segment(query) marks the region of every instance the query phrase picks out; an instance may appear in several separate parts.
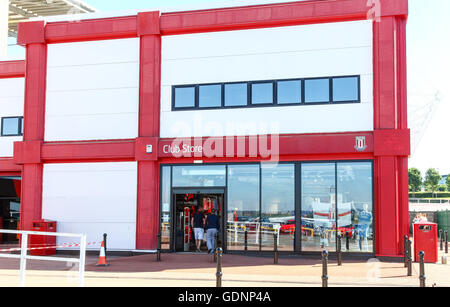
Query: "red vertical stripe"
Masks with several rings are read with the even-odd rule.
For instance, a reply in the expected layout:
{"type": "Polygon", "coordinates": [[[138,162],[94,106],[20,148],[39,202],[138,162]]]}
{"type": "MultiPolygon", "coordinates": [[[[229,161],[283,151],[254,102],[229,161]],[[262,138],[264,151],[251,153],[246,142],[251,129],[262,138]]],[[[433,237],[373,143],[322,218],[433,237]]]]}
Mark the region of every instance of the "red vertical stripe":
{"type": "MultiPolygon", "coordinates": [[[[27,64],[26,69],[24,121],[24,142],[29,141],[43,141],[44,137],[45,121],[45,108],[47,57],[47,45],[43,43],[32,43],[27,46],[27,64]]],[[[42,219],[42,189],[43,163],[38,164],[24,164],[22,168],[22,187],[21,210],[21,228],[26,230],[31,229],[33,220],[42,219]]]]}

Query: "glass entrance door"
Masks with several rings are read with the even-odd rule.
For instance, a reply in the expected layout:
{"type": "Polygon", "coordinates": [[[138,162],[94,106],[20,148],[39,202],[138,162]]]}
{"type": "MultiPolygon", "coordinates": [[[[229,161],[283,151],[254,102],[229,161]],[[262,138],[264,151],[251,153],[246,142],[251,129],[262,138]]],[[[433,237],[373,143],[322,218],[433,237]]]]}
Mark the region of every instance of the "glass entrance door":
{"type": "Polygon", "coordinates": [[[203,222],[201,227],[204,231],[199,231],[199,225],[193,225],[194,219],[194,214],[202,213],[206,219],[215,212],[218,217],[220,223],[217,238],[217,246],[223,246],[223,238],[222,234],[223,228],[223,216],[225,196],[224,190],[220,189],[174,189],[173,194],[173,227],[174,231],[173,246],[172,250],[176,252],[194,252],[197,250],[196,237],[204,237],[201,241],[200,250],[203,252],[208,252],[207,239],[210,239],[210,244],[214,243],[214,237],[208,238],[208,233],[203,222]],[[197,227],[197,231],[193,230],[197,227]]]}

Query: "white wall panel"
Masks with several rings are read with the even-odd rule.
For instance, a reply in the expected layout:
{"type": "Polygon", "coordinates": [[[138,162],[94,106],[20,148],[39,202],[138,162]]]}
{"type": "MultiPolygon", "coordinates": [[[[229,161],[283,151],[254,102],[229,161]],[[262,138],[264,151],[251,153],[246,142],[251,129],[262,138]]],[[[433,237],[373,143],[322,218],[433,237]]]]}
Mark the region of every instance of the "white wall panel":
{"type": "MultiPolygon", "coordinates": [[[[104,232],[108,234],[108,245],[110,249],[127,250],[135,250],[136,238],[137,173],[137,162],[121,162],[117,163],[49,164],[44,165],[43,186],[43,218],[58,221],[58,232],[79,233],[86,233],[88,241],[100,241],[104,232]]],[[[67,242],[67,238],[59,238],[58,243],[67,242]]]]}
{"type": "Polygon", "coordinates": [[[235,123],[245,124],[246,122],[279,124],[280,133],[312,133],[358,131],[373,130],[373,76],[372,21],[346,22],[248,30],[169,36],[162,37],[161,137],[187,136],[188,132],[195,136],[217,135],[202,129],[195,129],[199,120],[209,123],[206,128],[214,126],[225,131],[227,125],[235,123]],[[361,75],[361,104],[264,108],[251,108],[193,111],[171,111],[171,86],[176,85],[300,78],[338,76],[361,75]]]}
{"type": "MultiPolygon", "coordinates": [[[[12,117],[23,116],[24,110],[24,90],[25,82],[24,78],[8,78],[4,79],[0,79],[0,118],[5,117],[12,117]]],[[[23,140],[23,137],[16,137],[0,136],[0,157],[13,157],[13,146],[14,142],[23,140]]]]}
{"type": "Polygon", "coordinates": [[[139,78],[139,38],[125,39],[57,44],[49,44],[48,49],[46,118],[45,141],[94,140],[135,138],[138,134],[139,78]]]}

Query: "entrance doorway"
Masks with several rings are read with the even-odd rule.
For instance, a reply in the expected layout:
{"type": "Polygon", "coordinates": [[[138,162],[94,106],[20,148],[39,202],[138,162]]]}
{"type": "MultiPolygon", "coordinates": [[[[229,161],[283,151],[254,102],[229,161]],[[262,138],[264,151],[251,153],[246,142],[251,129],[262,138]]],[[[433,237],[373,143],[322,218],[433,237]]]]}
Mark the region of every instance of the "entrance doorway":
{"type": "MultiPolygon", "coordinates": [[[[215,210],[220,222],[220,227],[217,236],[217,246],[223,246],[223,232],[224,228],[223,218],[225,195],[224,190],[216,189],[207,189],[201,190],[195,189],[193,190],[188,189],[174,190],[173,195],[174,213],[175,213],[173,221],[174,237],[174,243],[173,250],[176,252],[195,252],[197,248],[196,246],[193,226],[192,221],[193,216],[201,207],[206,217],[211,214],[213,210],[215,210]]],[[[206,244],[207,234],[205,229],[204,239],[201,245],[200,250],[206,253],[208,249],[206,244]]]]}
{"type": "MultiPolygon", "coordinates": [[[[20,217],[20,205],[21,177],[0,177],[0,229],[17,230],[19,225],[20,217]]],[[[11,234],[0,234],[0,244],[17,244],[19,240],[17,235],[11,234]]]]}

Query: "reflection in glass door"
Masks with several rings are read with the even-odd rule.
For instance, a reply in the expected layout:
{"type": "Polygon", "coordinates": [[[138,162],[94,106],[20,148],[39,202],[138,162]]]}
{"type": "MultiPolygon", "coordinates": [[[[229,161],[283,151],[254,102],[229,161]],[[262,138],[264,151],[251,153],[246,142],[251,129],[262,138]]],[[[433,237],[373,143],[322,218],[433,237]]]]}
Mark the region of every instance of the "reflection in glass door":
{"type": "Polygon", "coordinates": [[[301,165],[301,182],[302,204],[301,216],[302,220],[301,233],[301,237],[302,251],[321,251],[325,249],[329,251],[336,251],[335,241],[336,243],[336,189],[336,176],[335,178],[336,167],[336,163],[306,163],[301,165]]]}

